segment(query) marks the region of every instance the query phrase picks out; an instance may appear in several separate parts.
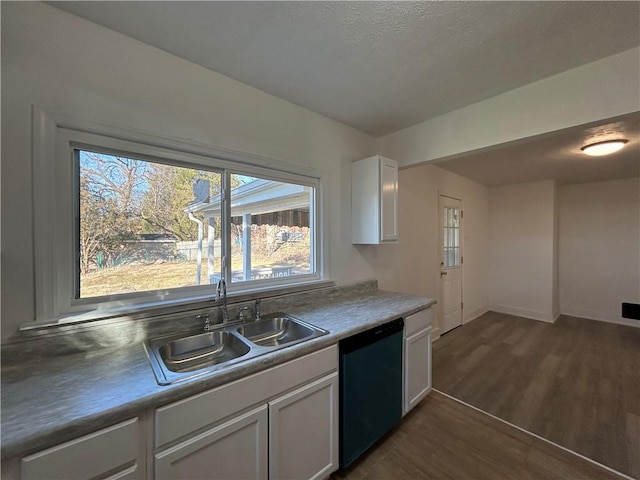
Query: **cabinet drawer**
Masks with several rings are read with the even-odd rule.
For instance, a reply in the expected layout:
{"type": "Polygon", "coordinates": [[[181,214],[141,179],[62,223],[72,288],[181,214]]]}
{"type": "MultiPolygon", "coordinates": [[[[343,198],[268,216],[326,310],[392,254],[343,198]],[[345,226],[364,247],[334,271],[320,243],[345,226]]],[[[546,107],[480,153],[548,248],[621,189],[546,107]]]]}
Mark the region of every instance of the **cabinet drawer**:
{"type": "Polygon", "coordinates": [[[227,417],[282,393],[310,380],[336,370],[338,366],[338,355],[337,346],[335,345],[294,360],[171,404],[156,410],[155,421],[156,430],[155,445],[156,449],[206,426],[220,421],[227,417]]]}
{"type": "Polygon", "coordinates": [[[22,463],[22,478],[26,480],[37,479],[61,479],[102,477],[108,473],[130,464],[124,472],[134,469],[138,454],[138,420],[135,418],[88,435],[23,458],[22,463]]]}
{"type": "Polygon", "coordinates": [[[433,309],[429,307],[425,309],[408,316],[405,319],[405,338],[409,337],[417,332],[426,328],[431,325],[433,314],[433,309]]]}

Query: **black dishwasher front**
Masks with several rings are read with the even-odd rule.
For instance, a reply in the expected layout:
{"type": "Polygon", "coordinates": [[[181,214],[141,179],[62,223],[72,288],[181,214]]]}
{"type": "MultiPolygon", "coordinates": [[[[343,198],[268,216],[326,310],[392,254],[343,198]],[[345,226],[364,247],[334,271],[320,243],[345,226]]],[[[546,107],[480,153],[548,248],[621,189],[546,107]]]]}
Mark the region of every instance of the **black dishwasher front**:
{"type": "Polygon", "coordinates": [[[401,420],[402,414],[402,353],[404,320],[401,318],[353,336],[341,341],[339,345],[340,353],[340,468],[347,467],[401,420]]]}

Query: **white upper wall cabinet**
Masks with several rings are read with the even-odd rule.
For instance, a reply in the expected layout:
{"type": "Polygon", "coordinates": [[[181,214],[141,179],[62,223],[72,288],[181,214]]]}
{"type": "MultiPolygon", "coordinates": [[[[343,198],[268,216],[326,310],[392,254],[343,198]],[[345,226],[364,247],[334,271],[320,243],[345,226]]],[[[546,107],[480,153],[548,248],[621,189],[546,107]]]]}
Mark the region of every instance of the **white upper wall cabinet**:
{"type": "Polygon", "coordinates": [[[352,244],[370,244],[393,243],[398,241],[397,216],[398,181],[398,167],[395,161],[377,155],[352,163],[352,244]]]}

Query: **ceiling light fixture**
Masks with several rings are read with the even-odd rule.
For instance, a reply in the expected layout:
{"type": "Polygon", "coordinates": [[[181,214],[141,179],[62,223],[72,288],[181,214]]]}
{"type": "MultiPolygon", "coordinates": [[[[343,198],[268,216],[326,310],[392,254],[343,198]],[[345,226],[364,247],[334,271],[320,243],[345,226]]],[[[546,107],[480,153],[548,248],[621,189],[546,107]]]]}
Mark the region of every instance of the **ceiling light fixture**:
{"type": "Polygon", "coordinates": [[[587,145],[582,147],[581,150],[586,154],[592,156],[602,156],[610,154],[615,152],[623,148],[628,141],[625,139],[620,139],[616,140],[612,140],[599,142],[587,145]]]}

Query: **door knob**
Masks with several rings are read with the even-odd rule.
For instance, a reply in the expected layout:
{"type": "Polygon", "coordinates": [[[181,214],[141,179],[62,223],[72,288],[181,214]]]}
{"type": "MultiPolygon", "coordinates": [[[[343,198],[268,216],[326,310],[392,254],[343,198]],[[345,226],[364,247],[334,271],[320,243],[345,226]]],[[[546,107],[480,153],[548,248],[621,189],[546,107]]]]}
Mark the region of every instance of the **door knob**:
{"type": "Polygon", "coordinates": [[[440,273],[441,277],[447,275],[447,272],[445,271],[441,271],[440,273]]]}

